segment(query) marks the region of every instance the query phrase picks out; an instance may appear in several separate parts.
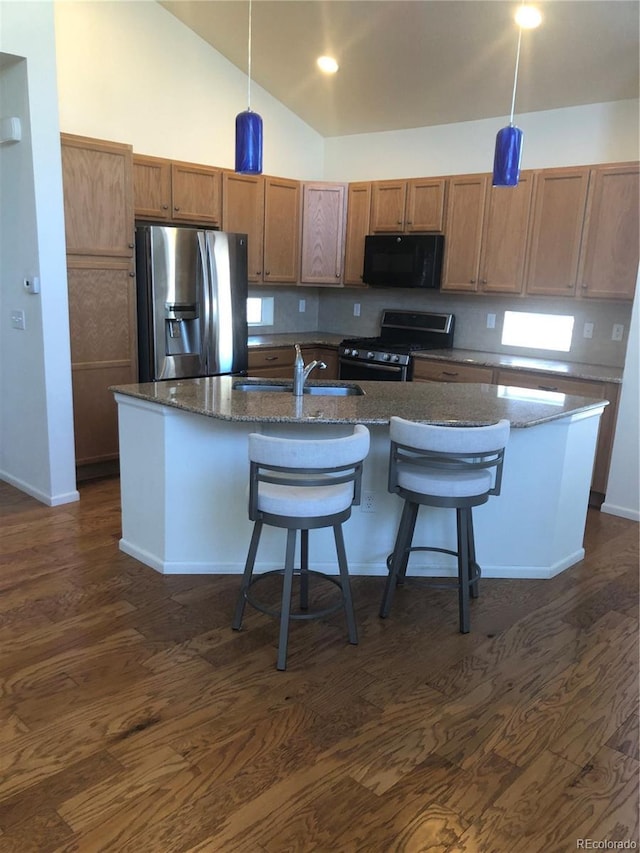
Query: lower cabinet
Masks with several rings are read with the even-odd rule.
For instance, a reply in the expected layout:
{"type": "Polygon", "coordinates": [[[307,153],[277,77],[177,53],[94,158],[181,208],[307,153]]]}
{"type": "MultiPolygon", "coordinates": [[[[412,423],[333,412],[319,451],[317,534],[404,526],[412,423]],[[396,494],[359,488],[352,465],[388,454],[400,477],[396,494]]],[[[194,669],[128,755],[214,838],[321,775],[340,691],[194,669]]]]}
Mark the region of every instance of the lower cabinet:
{"type": "Polygon", "coordinates": [[[435,361],[428,361],[416,358],[414,364],[413,381],[459,382],[470,383],[492,383],[493,377],[493,368],[463,364],[457,362],[435,361]]]}
{"type": "MultiPolygon", "coordinates": [[[[255,347],[249,349],[248,366],[249,375],[273,378],[283,378],[292,379],[295,356],[295,346],[283,346],[281,347],[255,347]]],[[[314,370],[308,379],[334,380],[338,378],[338,356],[336,347],[317,345],[303,345],[301,348],[305,364],[315,360],[323,361],[327,366],[325,370],[314,370]]]]}

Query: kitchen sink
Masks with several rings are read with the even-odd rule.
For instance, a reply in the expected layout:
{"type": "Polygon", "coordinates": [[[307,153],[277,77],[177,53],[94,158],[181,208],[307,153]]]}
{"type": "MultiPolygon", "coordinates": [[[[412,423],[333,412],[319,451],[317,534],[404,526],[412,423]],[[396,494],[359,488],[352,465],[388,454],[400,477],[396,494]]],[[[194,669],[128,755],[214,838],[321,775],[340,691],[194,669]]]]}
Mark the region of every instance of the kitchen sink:
{"type": "MultiPolygon", "coordinates": [[[[305,385],[303,392],[306,395],[319,396],[360,396],[365,393],[359,385],[305,385]]],[[[253,391],[266,392],[276,392],[292,394],[293,388],[293,384],[285,384],[253,382],[237,382],[233,384],[233,391],[249,392],[253,391]]]]}

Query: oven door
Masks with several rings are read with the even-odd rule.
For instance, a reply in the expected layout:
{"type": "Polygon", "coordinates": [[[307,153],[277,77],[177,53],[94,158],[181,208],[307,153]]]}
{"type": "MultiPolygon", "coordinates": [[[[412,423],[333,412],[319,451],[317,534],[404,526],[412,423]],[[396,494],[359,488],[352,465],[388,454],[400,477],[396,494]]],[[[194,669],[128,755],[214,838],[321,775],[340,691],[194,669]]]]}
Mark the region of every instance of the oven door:
{"type": "Polygon", "coordinates": [[[407,381],[407,367],[405,366],[366,362],[351,359],[342,356],[339,360],[339,377],[341,380],[380,381],[407,381]]]}

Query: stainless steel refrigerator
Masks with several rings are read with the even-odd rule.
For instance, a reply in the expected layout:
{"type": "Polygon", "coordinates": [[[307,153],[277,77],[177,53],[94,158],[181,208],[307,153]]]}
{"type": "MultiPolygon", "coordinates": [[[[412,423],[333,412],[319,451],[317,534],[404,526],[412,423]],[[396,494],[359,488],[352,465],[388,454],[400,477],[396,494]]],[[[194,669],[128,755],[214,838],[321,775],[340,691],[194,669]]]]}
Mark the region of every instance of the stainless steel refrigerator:
{"type": "Polygon", "coordinates": [[[140,382],[247,372],[248,365],[246,300],[248,291],[247,276],[247,236],[195,228],[139,224],[136,228],[136,258],[139,376],[140,382]]]}

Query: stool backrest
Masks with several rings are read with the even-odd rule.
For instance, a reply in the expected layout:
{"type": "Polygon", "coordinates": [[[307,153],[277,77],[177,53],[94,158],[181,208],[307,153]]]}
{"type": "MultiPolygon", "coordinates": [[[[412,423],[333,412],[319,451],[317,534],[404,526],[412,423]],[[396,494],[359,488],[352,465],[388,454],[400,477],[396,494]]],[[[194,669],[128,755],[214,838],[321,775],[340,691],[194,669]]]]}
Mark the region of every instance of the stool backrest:
{"type": "Polygon", "coordinates": [[[357,424],[350,436],[331,439],[291,439],[252,433],[249,436],[250,481],[249,517],[255,519],[257,512],[258,486],[262,482],[298,488],[304,487],[333,486],[344,483],[353,482],[353,504],[360,504],[362,464],[369,452],[370,440],[369,430],[363,425],[357,424]]]}
{"type": "Polygon", "coordinates": [[[504,451],[509,439],[510,423],[504,419],[494,424],[476,427],[440,426],[415,422],[393,416],[390,420],[390,439],[389,492],[397,491],[398,464],[463,473],[480,469],[494,469],[493,485],[488,494],[500,495],[504,451]]]}

